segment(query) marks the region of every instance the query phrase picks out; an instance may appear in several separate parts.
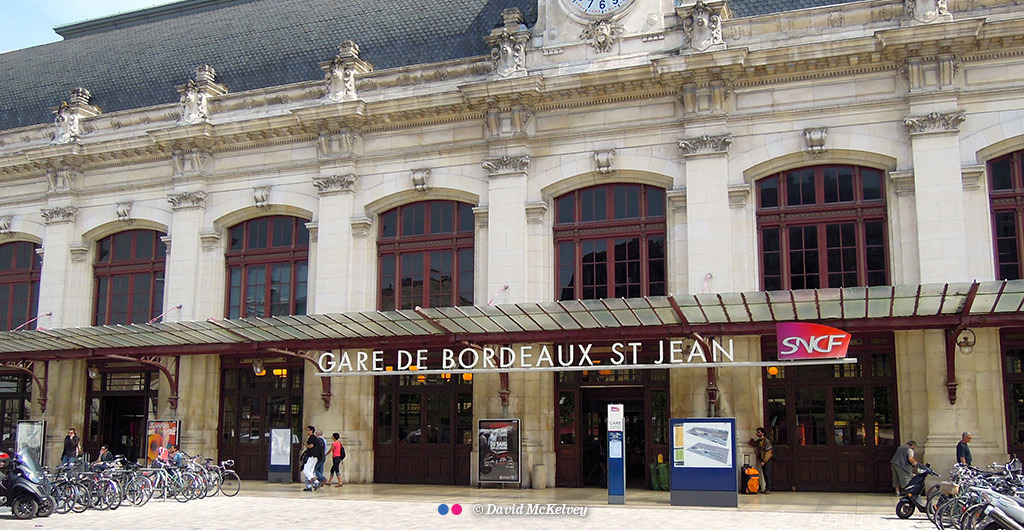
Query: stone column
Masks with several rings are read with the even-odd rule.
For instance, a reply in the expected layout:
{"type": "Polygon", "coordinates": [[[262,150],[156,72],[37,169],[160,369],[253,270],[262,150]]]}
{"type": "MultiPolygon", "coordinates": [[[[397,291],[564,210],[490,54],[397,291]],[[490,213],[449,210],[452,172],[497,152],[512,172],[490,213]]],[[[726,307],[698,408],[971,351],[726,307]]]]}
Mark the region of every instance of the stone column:
{"type": "Polygon", "coordinates": [[[729,201],[728,172],[728,147],[732,141],[731,136],[704,136],[681,139],[679,144],[686,161],[685,171],[687,252],[685,261],[688,271],[687,282],[690,292],[701,293],[706,285],[709,291],[728,292],[732,291],[732,257],[726,242],[732,242],[729,201]]]}
{"type": "Polygon", "coordinates": [[[316,282],[317,289],[315,307],[310,309],[309,313],[337,313],[356,309],[349,302],[350,281],[349,266],[351,259],[352,228],[351,221],[356,178],[354,174],[331,174],[314,178],[313,184],[320,194],[318,212],[316,221],[317,225],[316,282]]]}
{"type": "Polygon", "coordinates": [[[528,259],[527,186],[530,155],[523,155],[503,156],[485,159],[483,166],[489,177],[488,204],[488,229],[487,238],[489,267],[486,290],[478,300],[483,304],[507,285],[507,290],[495,299],[495,303],[505,303],[526,301],[530,260],[528,259]]]}
{"type": "Polygon", "coordinates": [[[910,133],[913,156],[915,201],[919,251],[920,282],[933,283],[971,280],[968,269],[967,244],[961,164],[958,133],[965,116],[962,112],[941,113],[933,112],[926,115],[912,115],[903,119],[910,133]]]}

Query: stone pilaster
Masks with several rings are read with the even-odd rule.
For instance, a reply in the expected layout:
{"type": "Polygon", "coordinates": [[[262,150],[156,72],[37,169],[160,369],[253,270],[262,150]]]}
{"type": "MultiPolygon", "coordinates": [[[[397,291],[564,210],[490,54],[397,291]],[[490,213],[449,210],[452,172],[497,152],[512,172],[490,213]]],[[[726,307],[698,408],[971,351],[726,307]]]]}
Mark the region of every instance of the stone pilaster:
{"type": "Polygon", "coordinates": [[[357,179],[353,174],[337,175],[331,174],[314,179],[313,184],[317,189],[320,197],[317,218],[316,282],[317,292],[315,307],[309,312],[324,313],[334,313],[355,310],[349,303],[350,278],[348,265],[351,261],[352,233],[353,200],[357,179]]]}
{"type": "Polygon", "coordinates": [[[933,113],[908,116],[903,120],[910,134],[913,154],[914,190],[919,249],[920,280],[923,284],[955,281],[969,281],[968,260],[965,250],[968,246],[966,230],[959,138],[959,126],[965,119],[963,112],[933,113]]]}
{"type": "Polygon", "coordinates": [[[688,286],[692,292],[700,292],[706,284],[712,291],[727,292],[732,290],[732,255],[722,243],[732,240],[730,216],[730,192],[728,184],[728,147],[732,140],[728,135],[714,137],[704,136],[679,140],[679,145],[687,162],[685,171],[687,252],[685,262],[688,268],[688,286]]]}
{"type": "Polygon", "coordinates": [[[482,165],[489,178],[488,203],[488,254],[491,261],[485,294],[477,300],[488,300],[507,285],[507,289],[494,303],[504,303],[526,301],[528,272],[530,263],[528,257],[527,188],[530,157],[526,154],[508,156],[501,156],[485,159],[482,165]]]}

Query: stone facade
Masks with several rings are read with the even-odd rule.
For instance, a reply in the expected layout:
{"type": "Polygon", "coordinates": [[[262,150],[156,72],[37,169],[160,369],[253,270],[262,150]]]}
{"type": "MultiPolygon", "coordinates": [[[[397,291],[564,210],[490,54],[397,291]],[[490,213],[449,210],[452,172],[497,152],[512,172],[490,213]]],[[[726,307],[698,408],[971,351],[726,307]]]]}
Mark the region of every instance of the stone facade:
{"type": "MultiPolygon", "coordinates": [[[[872,0],[732,19],[724,2],[637,1],[601,33],[593,21],[573,19],[560,1],[541,1],[541,16],[528,32],[512,14],[491,39],[507,52],[440,63],[374,71],[351,41],[325,63],[326,79],[233,94],[200,74],[164,105],[103,114],[83,100],[59,105],[57,122],[0,131],[0,212],[7,221],[0,240],[40,242],[44,255],[39,303],[40,327],[84,327],[92,324],[92,268],[97,240],[130,226],[166,232],[169,243],[165,306],[182,305],[165,320],[201,320],[224,317],[226,229],[245,220],[276,214],[299,216],[317,229],[310,247],[310,314],[376,309],[378,214],[424,198],[456,199],[476,206],[475,304],[550,301],[553,291],[552,199],[575,189],[608,182],[645,183],[667,190],[668,293],[756,291],[760,286],[754,186],[760,178],[788,169],[825,163],[859,164],[886,171],[889,273],[893,286],[994,279],[994,258],[985,163],[1024,147],[1024,102],[1016,95],[1024,84],[1024,18],[1015,0],[952,1],[935,15],[902,17],[903,0],[872,0]],[[697,35],[693,21],[714,16],[714,34],[697,35]]],[[[976,463],[1008,457],[998,330],[981,328],[973,356],[958,358],[959,399],[951,406],[946,395],[943,332],[936,330],[895,331],[901,439],[917,439],[930,461],[950,461],[960,430],[974,431],[976,463]]],[[[372,482],[374,388],[371,377],[332,380],[333,404],[325,409],[314,368],[307,364],[303,424],[337,425],[347,447],[346,482],[372,482]]],[[[552,374],[511,374],[509,407],[500,405],[498,380],[479,376],[473,387],[476,417],[506,414],[524,419],[526,466],[546,464],[547,484],[555,484],[554,391],[552,374]]],[[[161,378],[159,415],[185,419],[188,452],[216,455],[220,370],[217,356],[184,356],[181,363],[178,408],[169,408],[167,380],[161,378]]],[[[51,362],[49,404],[44,414],[33,404],[32,416],[48,420],[50,456],[57,455],[63,426],[83,427],[86,361],[51,362]]],[[[741,440],[763,421],[760,371],[753,368],[721,373],[718,415],[738,417],[741,440]]],[[[704,372],[679,370],[671,373],[673,417],[699,416],[707,413],[704,372]]],[[[759,340],[737,335],[737,361],[760,359],[759,340]]]]}

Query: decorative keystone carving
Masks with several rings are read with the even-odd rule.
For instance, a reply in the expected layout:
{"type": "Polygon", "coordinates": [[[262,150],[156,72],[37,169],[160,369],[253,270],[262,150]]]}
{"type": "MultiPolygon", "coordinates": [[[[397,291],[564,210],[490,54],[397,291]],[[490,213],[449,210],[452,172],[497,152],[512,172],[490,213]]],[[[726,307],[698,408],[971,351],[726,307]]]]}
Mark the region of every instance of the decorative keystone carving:
{"type": "Polygon", "coordinates": [[[596,167],[596,171],[599,175],[606,176],[611,176],[614,172],[613,164],[615,155],[615,149],[604,149],[602,150],[595,150],[593,153],[593,157],[596,167]]]}
{"type": "Polygon", "coordinates": [[[960,124],[966,119],[965,112],[943,113],[934,112],[923,116],[908,116],[903,119],[904,123],[911,135],[927,133],[938,133],[954,131],[958,131],[960,124]]]}
{"type": "Polygon", "coordinates": [[[122,202],[116,204],[115,209],[115,213],[118,221],[124,223],[132,223],[131,212],[133,206],[133,202],[122,202]]]}
{"type": "Polygon", "coordinates": [[[548,204],[543,201],[537,201],[535,202],[527,202],[525,205],[526,219],[528,224],[544,224],[545,215],[549,208],[548,204]]]}
{"type": "Polygon", "coordinates": [[[411,170],[411,177],[414,190],[418,192],[424,193],[429,191],[428,182],[431,172],[430,168],[423,168],[421,169],[415,169],[411,170]]]}
{"type": "Polygon", "coordinates": [[[5,215],[0,217],[0,235],[8,236],[11,235],[11,226],[13,219],[13,215],[5,215]]]}
{"type": "Polygon", "coordinates": [[[525,28],[523,15],[518,8],[510,8],[504,10],[502,14],[504,25],[493,30],[485,40],[491,48],[491,55],[494,69],[494,73],[502,77],[508,77],[516,73],[526,73],[525,65],[526,45],[530,38],[530,32],[525,28]]]}
{"type": "Polygon", "coordinates": [[[45,224],[72,223],[76,221],[77,219],[78,208],[71,206],[63,206],[47,209],[42,209],[41,214],[45,224]]]}
{"type": "Polygon", "coordinates": [[[269,199],[271,186],[259,186],[253,188],[254,205],[258,208],[270,208],[269,199]]]}
{"type": "Polygon", "coordinates": [[[726,44],[723,39],[721,26],[722,18],[717,14],[704,2],[698,0],[689,10],[685,18],[678,8],[677,12],[683,20],[683,28],[686,39],[686,44],[689,48],[698,52],[717,50],[726,48],[726,44]]]}
{"type": "Polygon", "coordinates": [[[208,194],[202,191],[191,191],[168,195],[166,200],[172,205],[172,210],[194,208],[205,208],[207,204],[208,194]]]}
{"type": "Polygon", "coordinates": [[[57,166],[52,166],[47,168],[46,173],[49,193],[60,193],[73,191],[81,173],[77,167],[69,165],[61,165],[57,166]]]}
{"type": "Polygon", "coordinates": [[[359,58],[360,51],[358,45],[349,39],[339,44],[339,52],[332,60],[319,64],[325,72],[325,82],[327,91],[325,97],[327,101],[336,102],[354,101],[359,99],[356,90],[356,76],[373,70],[373,65],[359,58]]]}
{"type": "Polygon", "coordinates": [[[199,147],[193,147],[187,150],[176,149],[172,153],[173,174],[175,178],[197,175],[203,175],[212,170],[212,162],[213,158],[212,154],[208,149],[199,147]]]}
{"type": "Polygon", "coordinates": [[[50,143],[55,144],[64,144],[73,142],[78,140],[83,132],[80,122],[81,118],[96,116],[100,113],[99,108],[89,104],[91,94],[85,88],[77,87],[70,91],[70,102],[61,102],[59,106],[51,110],[55,116],[53,137],[50,143]]]}
{"type": "Polygon", "coordinates": [[[806,150],[812,157],[819,157],[825,154],[827,150],[825,146],[827,138],[827,128],[822,127],[820,128],[809,128],[804,130],[804,134],[806,146],[806,150]]]}
{"type": "Polygon", "coordinates": [[[355,217],[350,220],[351,230],[353,237],[363,239],[367,239],[369,236],[374,222],[369,217],[361,216],[359,217],[355,217]]]}
{"type": "Polygon", "coordinates": [[[917,20],[918,22],[925,23],[952,21],[954,16],[948,11],[947,0],[904,0],[904,18],[917,20]]]}
{"type": "Polygon", "coordinates": [[[703,135],[702,136],[693,138],[685,138],[678,141],[679,148],[682,149],[684,155],[697,155],[717,153],[726,153],[730,144],[732,143],[732,135],[727,135],[715,136],[703,135]]]}
{"type": "Polygon", "coordinates": [[[530,163],[530,157],[527,155],[519,156],[505,156],[486,159],[482,162],[482,166],[489,176],[493,176],[505,173],[524,172],[528,170],[530,163]]]}
{"type": "Polygon", "coordinates": [[[337,193],[350,193],[355,191],[355,185],[358,178],[353,174],[341,174],[339,175],[332,175],[324,177],[314,177],[312,183],[320,195],[327,195],[337,193]]]}
{"type": "Polygon", "coordinates": [[[362,149],[363,142],[362,137],[359,133],[349,130],[335,132],[321,132],[318,137],[318,157],[322,160],[351,157],[358,156],[362,149]]]}
{"type": "Polygon", "coordinates": [[[602,53],[609,52],[617,41],[624,31],[623,26],[616,24],[609,20],[602,20],[589,23],[583,30],[580,35],[580,39],[585,41],[596,49],[598,53],[602,53]]]}

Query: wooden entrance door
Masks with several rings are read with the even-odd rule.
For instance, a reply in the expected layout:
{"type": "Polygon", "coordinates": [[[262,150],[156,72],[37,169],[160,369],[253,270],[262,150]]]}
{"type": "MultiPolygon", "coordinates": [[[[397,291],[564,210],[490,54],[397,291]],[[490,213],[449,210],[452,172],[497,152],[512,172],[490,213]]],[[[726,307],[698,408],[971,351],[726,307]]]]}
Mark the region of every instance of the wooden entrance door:
{"type": "Polygon", "coordinates": [[[376,418],[374,450],[374,481],[384,483],[466,485],[470,484],[470,461],[473,437],[472,412],[472,380],[458,376],[398,376],[377,378],[376,418]]]}
{"type": "MultiPolygon", "coordinates": [[[[888,462],[899,443],[896,413],[896,386],[894,372],[894,350],[891,334],[854,337],[849,355],[858,358],[859,364],[794,367],[780,366],[779,374],[772,376],[765,374],[765,425],[775,447],[772,486],[776,490],[886,492],[890,490],[891,474],[888,462]]],[[[763,339],[763,351],[765,359],[774,360],[775,337],[763,339]]]]}

